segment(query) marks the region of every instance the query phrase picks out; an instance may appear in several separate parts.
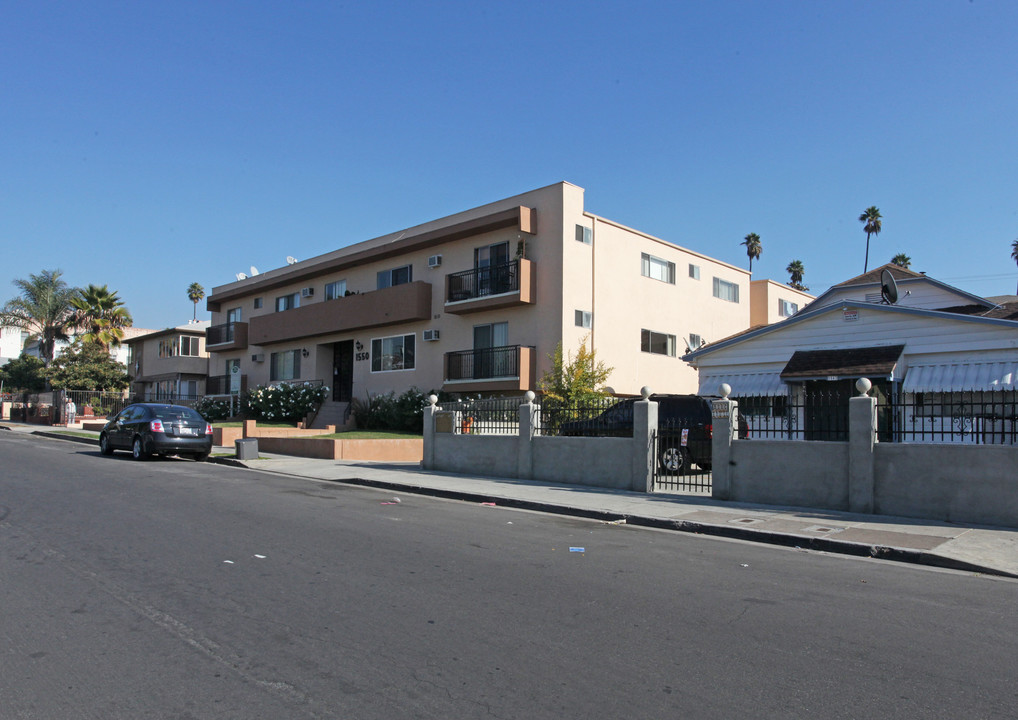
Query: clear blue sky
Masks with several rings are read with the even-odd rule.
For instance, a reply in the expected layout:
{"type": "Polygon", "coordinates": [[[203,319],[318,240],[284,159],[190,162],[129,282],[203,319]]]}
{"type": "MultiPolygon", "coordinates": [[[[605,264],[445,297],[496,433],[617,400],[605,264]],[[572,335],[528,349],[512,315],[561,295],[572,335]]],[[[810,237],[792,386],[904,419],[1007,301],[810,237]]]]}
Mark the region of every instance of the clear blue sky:
{"type": "Polygon", "coordinates": [[[253,264],[263,271],[283,265],[288,254],[302,259],[561,180],[585,187],[587,210],[745,268],[744,235],[756,231],[764,244],[753,275],[787,281],[786,264],[800,259],[815,292],[862,272],[865,237],[857,216],[871,204],[881,208],[885,229],[872,242],[870,268],[903,251],[913,258],[913,268],[980,295],[1015,293],[1018,270],[1009,253],[1018,231],[1018,8],[1014,0],[654,2],[288,2],[0,1],[0,302],[17,294],[10,280],[58,267],[72,285],[107,284],[124,298],[139,327],[163,328],[192,318],[185,288],[196,280],[210,290],[253,264]]]}

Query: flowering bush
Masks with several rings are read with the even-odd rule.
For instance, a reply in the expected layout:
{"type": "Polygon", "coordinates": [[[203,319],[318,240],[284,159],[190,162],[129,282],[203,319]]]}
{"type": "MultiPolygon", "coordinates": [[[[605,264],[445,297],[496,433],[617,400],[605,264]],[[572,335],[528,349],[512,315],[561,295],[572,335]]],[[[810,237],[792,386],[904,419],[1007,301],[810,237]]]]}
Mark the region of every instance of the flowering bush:
{"type": "Polygon", "coordinates": [[[351,407],[359,430],[383,430],[417,432],[422,432],[423,424],[423,409],[427,402],[427,395],[417,387],[412,387],[397,397],[393,392],[368,397],[366,402],[355,398],[351,407]]]}
{"type": "Polygon", "coordinates": [[[311,412],[316,410],[327,397],[329,388],[324,386],[317,386],[309,382],[300,383],[260,386],[249,392],[245,400],[245,414],[252,419],[276,422],[296,422],[302,420],[311,412]]]}
{"type": "Polygon", "coordinates": [[[233,412],[232,405],[232,399],[206,396],[199,399],[195,405],[195,410],[201,414],[203,418],[210,422],[216,422],[224,420],[232,416],[233,412]]]}

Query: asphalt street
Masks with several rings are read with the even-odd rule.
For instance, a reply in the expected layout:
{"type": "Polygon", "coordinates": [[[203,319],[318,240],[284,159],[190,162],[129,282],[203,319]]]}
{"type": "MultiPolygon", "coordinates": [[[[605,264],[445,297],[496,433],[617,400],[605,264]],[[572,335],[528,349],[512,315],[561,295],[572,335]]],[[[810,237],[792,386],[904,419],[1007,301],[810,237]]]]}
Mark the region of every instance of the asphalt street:
{"type": "Polygon", "coordinates": [[[126,455],[104,458],[92,447],[3,432],[0,448],[0,718],[550,718],[683,717],[850,718],[1012,718],[1018,703],[1018,583],[1012,580],[773,547],[419,496],[399,497],[376,490],[181,460],[134,462],[126,455]]]}

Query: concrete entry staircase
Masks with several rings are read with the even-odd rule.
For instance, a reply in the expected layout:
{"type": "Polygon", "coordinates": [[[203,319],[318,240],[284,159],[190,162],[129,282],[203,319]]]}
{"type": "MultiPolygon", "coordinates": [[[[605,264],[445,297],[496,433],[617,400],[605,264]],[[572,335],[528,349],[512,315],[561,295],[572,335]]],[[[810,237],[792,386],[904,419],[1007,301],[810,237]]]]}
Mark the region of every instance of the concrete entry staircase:
{"type": "Polygon", "coordinates": [[[311,426],[312,428],[319,429],[324,428],[329,425],[335,425],[337,432],[340,432],[354,429],[355,425],[353,416],[350,412],[350,402],[338,402],[327,400],[322,405],[311,426]]]}

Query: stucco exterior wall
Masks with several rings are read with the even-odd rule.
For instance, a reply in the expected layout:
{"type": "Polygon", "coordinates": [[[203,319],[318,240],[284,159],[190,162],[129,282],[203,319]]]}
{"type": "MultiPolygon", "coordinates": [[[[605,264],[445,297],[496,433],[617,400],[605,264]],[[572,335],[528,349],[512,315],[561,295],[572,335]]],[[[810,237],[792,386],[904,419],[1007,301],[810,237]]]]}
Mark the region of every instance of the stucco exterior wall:
{"type": "Polygon", "coordinates": [[[554,482],[606,488],[632,489],[632,457],[633,439],[623,438],[540,437],[533,438],[533,479],[554,482]]]}
{"type": "Polygon", "coordinates": [[[732,442],[732,459],[737,469],[732,472],[732,500],[746,502],[848,510],[848,444],[829,442],[800,442],[753,440],[732,442]]]}

